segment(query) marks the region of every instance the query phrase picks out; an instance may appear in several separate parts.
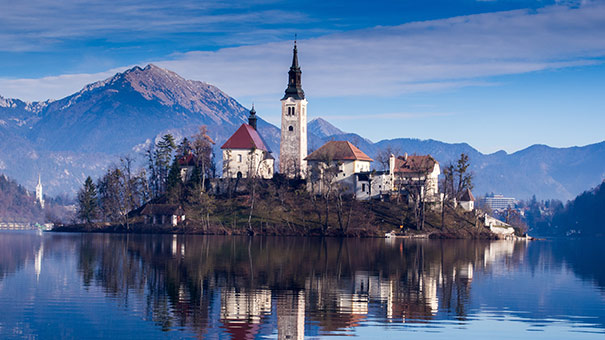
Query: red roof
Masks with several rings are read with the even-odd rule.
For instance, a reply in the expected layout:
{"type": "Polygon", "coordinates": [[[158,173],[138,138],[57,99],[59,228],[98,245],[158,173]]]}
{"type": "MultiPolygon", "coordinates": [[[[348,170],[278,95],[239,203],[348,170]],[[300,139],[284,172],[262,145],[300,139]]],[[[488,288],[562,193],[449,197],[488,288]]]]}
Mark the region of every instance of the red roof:
{"type": "Polygon", "coordinates": [[[189,153],[183,156],[178,159],[178,164],[181,166],[191,166],[195,165],[193,154],[194,153],[189,152],[189,153]]]}
{"type": "Polygon", "coordinates": [[[317,150],[313,152],[304,159],[307,160],[313,160],[318,161],[329,160],[348,160],[373,161],[372,159],[354,145],[347,141],[329,141],[317,150]]]}
{"type": "Polygon", "coordinates": [[[256,130],[251,126],[247,124],[243,124],[223,145],[220,149],[259,149],[264,151],[271,152],[269,150],[256,130]]]}
{"type": "Polygon", "coordinates": [[[433,171],[434,167],[437,162],[433,157],[429,155],[420,156],[414,155],[409,156],[400,156],[395,159],[394,173],[428,173],[433,171]]]}

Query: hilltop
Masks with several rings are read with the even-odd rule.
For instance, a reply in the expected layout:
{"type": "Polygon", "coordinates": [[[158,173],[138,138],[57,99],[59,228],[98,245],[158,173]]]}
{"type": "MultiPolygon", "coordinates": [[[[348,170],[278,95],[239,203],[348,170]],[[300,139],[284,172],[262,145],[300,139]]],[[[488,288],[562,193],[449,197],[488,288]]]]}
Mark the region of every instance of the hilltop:
{"type": "MultiPolygon", "coordinates": [[[[130,154],[143,162],[145,149],[165,133],[172,133],[177,139],[194,134],[200,125],[207,125],[209,134],[215,142],[215,154],[220,163],[220,146],[246,119],[249,110],[217,87],[201,81],[187,80],[175,73],[150,64],[144,67],[134,67],[104,80],[87,85],[77,93],[55,101],[28,102],[0,97],[0,170],[28,188],[33,188],[40,172],[46,193],[53,195],[64,193],[74,194],[87,176],[97,177],[113,162],[123,155],[130,154]]],[[[372,158],[387,147],[410,154],[431,154],[443,165],[458,158],[462,152],[469,155],[475,178],[475,196],[490,192],[501,193],[519,198],[528,198],[535,194],[538,199],[548,198],[571,199],[586,189],[598,185],[605,176],[605,142],[580,147],[554,148],[543,145],[535,145],[511,154],[502,151],[485,155],[466,143],[446,143],[435,140],[424,140],[401,138],[373,142],[357,134],[344,132],[321,117],[308,122],[308,150],[315,150],[328,140],[349,140],[372,158]]],[[[262,119],[264,112],[259,112],[259,129],[277,161],[279,160],[280,129],[262,119]]]]}

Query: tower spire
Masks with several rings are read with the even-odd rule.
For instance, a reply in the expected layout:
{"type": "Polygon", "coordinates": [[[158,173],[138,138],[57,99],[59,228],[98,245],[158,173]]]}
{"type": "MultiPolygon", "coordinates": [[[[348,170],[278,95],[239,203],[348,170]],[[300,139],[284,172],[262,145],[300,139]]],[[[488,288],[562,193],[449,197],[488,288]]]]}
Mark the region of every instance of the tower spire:
{"type": "Polygon", "coordinates": [[[282,99],[292,98],[297,99],[304,99],[305,97],[301,82],[301,76],[302,72],[299,65],[298,58],[297,46],[297,42],[295,39],[294,44],[293,52],[292,65],[288,73],[289,77],[288,86],[282,99]]]}
{"type": "Polygon", "coordinates": [[[250,126],[251,126],[255,129],[253,130],[257,130],[257,121],[256,112],[254,107],[254,103],[253,102],[252,106],[248,120],[250,126]]]}

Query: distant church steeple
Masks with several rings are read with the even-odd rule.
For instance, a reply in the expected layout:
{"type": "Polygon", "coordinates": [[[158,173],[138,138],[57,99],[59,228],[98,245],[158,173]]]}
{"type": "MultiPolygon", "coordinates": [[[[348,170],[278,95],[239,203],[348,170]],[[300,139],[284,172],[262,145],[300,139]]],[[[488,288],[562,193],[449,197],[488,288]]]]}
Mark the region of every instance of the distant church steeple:
{"type": "Polygon", "coordinates": [[[297,46],[296,39],[294,43],[292,65],[288,73],[289,77],[287,90],[285,90],[285,94],[282,100],[289,98],[293,98],[299,100],[305,99],[304,92],[302,88],[301,77],[302,72],[299,66],[298,61],[297,46]]]}
{"type": "Polygon", "coordinates": [[[255,129],[253,130],[257,130],[257,121],[256,112],[253,103],[251,110],[250,109],[250,114],[248,120],[249,123],[247,123],[255,129]]]}
{"type": "Polygon", "coordinates": [[[44,203],[41,180],[40,174],[39,173],[38,179],[38,183],[37,183],[35,191],[36,191],[36,199],[40,204],[41,207],[44,208],[44,203]]]}

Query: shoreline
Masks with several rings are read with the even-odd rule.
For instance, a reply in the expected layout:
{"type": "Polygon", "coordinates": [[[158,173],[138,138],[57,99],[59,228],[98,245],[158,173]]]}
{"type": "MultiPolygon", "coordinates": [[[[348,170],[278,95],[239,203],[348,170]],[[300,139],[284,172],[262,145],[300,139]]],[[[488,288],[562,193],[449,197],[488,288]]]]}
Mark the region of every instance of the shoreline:
{"type": "MultiPolygon", "coordinates": [[[[127,228],[121,225],[97,225],[73,224],[69,225],[56,226],[47,232],[96,233],[121,234],[158,234],[191,235],[260,236],[312,237],[358,238],[413,239],[463,239],[498,240],[504,238],[486,229],[482,230],[476,230],[472,233],[463,228],[456,230],[433,230],[426,232],[414,231],[389,237],[386,232],[379,230],[353,230],[345,233],[339,230],[329,230],[323,234],[320,229],[292,230],[292,228],[284,227],[279,228],[273,227],[267,229],[250,231],[240,228],[235,229],[222,227],[216,227],[205,230],[189,226],[171,226],[134,224],[127,228]]],[[[520,240],[532,240],[535,239],[516,236],[511,239],[520,240]]]]}

